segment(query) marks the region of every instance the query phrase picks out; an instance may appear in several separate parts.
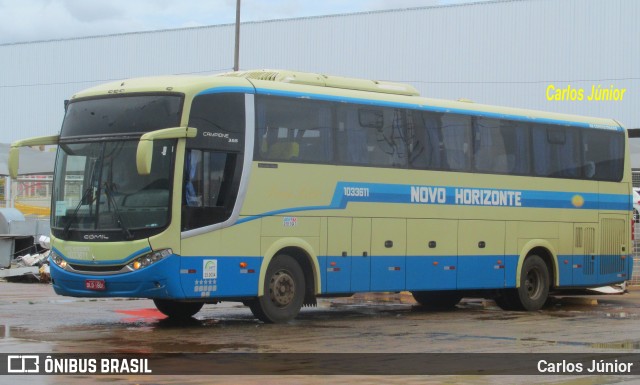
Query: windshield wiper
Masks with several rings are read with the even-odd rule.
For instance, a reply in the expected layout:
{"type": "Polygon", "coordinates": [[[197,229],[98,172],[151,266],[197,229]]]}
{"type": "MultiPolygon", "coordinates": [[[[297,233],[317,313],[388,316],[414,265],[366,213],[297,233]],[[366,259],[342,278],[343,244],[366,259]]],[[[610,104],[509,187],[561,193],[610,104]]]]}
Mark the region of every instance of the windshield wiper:
{"type": "Polygon", "coordinates": [[[78,203],[70,217],[69,217],[67,222],[63,230],[63,234],[65,238],[67,238],[70,230],[71,225],[76,218],[77,220],[77,214],[83,203],[88,196],[89,193],[93,190],[92,186],[88,186],[84,191],[78,203]]]}
{"type": "Polygon", "coordinates": [[[112,184],[105,182],[104,187],[105,194],[109,200],[113,208],[113,210],[116,216],[117,222],[123,230],[126,240],[132,240],[134,237],[128,228],[123,221],[121,213],[115,200],[112,194],[112,184]]]}

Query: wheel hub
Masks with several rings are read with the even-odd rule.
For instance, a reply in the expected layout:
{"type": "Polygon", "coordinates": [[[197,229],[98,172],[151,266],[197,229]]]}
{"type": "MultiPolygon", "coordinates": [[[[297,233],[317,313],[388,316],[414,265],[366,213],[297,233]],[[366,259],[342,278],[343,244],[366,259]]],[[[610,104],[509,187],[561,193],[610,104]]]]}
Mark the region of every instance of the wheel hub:
{"type": "Polygon", "coordinates": [[[541,289],[540,286],[540,278],[538,270],[532,270],[526,275],[525,285],[529,298],[535,298],[538,296],[541,289]]]}
{"type": "Polygon", "coordinates": [[[277,306],[282,307],[286,306],[292,302],[295,294],[295,284],[293,278],[285,271],[280,271],[273,275],[269,286],[271,299],[277,306]]]}

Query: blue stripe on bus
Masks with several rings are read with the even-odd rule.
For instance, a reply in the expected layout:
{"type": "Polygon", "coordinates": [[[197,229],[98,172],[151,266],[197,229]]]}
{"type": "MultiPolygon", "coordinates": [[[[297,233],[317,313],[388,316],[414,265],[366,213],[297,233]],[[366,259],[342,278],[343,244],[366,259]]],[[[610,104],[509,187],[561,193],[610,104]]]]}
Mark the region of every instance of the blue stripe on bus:
{"type": "MultiPolygon", "coordinates": [[[[466,290],[516,288],[517,269],[519,260],[519,255],[471,255],[449,256],[420,256],[414,255],[398,256],[372,255],[366,258],[359,256],[319,256],[318,260],[321,270],[322,292],[331,294],[380,291],[466,290]]],[[[588,269],[581,265],[585,257],[581,255],[559,255],[557,259],[558,274],[560,281],[560,287],[593,287],[601,285],[621,282],[628,279],[631,268],[631,258],[622,258],[618,255],[597,255],[588,269]],[[607,259],[615,259],[613,266],[607,259]],[[606,274],[602,273],[603,269],[610,271],[606,274]]]]}
{"type": "MultiPolygon", "coordinates": [[[[187,298],[202,299],[253,297],[258,293],[259,279],[263,262],[263,256],[186,256],[172,255],[145,268],[127,273],[113,275],[72,273],[62,269],[54,263],[50,263],[55,292],[63,295],[96,297],[134,297],[183,299],[187,298]],[[88,290],[84,284],[87,279],[104,280],[106,289],[102,291],[88,290]],[[208,268],[213,261],[214,269],[208,268]]],[[[357,256],[318,256],[322,292],[330,294],[381,291],[461,290],[515,288],[518,262],[518,255],[404,256],[371,255],[367,257],[357,256]]],[[[629,257],[625,259],[617,255],[598,255],[586,265],[584,255],[559,255],[557,259],[560,287],[592,287],[627,280],[632,270],[633,258],[629,257]]]]}
{"type": "Polygon", "coordinates": [[[198,96],[207,94],[222,93],[228,92],[231,93],[243,93],[254,94],[256,90],[252,87],[238,86],[225,86],[223,87],[216,87],[207,89],[200,92],[195,96],[198,96]]]}
{"type": "Polygon", "coordinates": [[[626,194],[607,194],[530,190],[522,190],[466,187],[436,186],[408,185],[350,182],[338,182],[330,204],[325,206],[308,206],[285,208],[239,219],[238,224],[264,217],[294,212],[345,209],[350,202],[402,204],[424,204],[458,206],[476,206],[526,208],[574,209],[591,210],[607,210],[630,211],[632,206],[630,196],[626,194]]]}

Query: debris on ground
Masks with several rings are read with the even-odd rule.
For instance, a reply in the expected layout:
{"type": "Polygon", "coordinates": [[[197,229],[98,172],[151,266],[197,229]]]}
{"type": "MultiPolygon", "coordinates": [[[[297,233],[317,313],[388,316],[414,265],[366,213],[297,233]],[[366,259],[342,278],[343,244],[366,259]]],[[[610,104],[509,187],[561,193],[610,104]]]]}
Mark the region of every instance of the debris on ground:
{"type": "Polygon", "coordinates": [[[0,269],[0,277],[11,282],[21,282],[32,283],[37,282],[48,283],[51,281],[48,258],[50,251],[50,238],[42,235],[39,239],[39,243],[42,249],[46,249],[41,253],[29,254],[17,257],[12,261],[10,269],[0,269]]]}

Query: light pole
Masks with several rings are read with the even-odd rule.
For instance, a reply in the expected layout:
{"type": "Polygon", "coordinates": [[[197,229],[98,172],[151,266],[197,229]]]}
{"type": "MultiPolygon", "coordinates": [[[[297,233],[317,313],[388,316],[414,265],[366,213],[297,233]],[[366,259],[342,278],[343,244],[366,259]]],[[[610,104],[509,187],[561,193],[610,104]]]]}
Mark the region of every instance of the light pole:
{"type": "Polygon", "coordinates": [[[233,70],[238,72],[239,68],[239,63],[240,31],[240,16],[241,0],[237,0],[236,8],[236,12],[235,35],[235,42],[234,61],[234,65],[233,70]]]}

